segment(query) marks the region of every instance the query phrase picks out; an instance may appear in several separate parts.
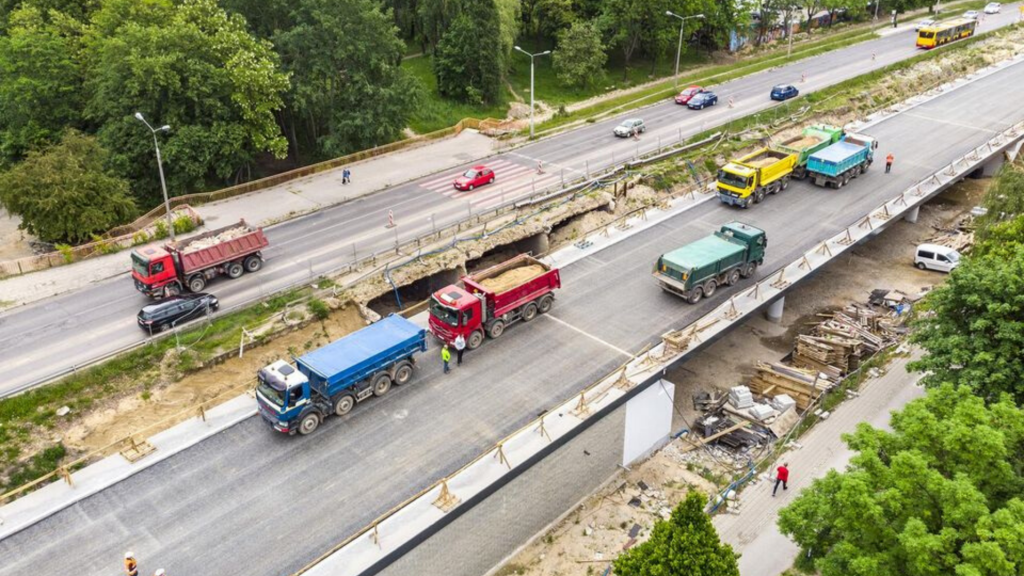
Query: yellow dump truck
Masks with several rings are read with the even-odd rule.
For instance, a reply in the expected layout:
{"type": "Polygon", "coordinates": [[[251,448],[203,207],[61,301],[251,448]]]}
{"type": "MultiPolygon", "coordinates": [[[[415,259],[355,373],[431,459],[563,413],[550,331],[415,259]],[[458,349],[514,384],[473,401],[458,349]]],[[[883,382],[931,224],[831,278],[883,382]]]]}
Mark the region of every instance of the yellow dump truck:
{"type": "Polygon", "coordinates": [[[719,199],[724,203],[748,208],[751,203],[760,203],[767,194],[775,194],[787,187],[797,160],[797,155],[767,148],[763,148],[747,155],[729,162],[719,170],[716,185],[719,199]]]}

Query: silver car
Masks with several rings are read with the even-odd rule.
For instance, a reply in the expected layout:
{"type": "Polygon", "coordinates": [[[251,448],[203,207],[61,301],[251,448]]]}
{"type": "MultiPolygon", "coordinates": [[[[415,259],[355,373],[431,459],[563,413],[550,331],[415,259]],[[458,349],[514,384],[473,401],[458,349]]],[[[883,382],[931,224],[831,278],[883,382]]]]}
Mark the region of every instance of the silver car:
{"type": "Polygon", "coordinates": [[[622,137],[630,137],[645,132],[646,128],[642,119],[636,118],[625,120],[620,124],[614,128],[613,132],[615,136],[622,137]]]}

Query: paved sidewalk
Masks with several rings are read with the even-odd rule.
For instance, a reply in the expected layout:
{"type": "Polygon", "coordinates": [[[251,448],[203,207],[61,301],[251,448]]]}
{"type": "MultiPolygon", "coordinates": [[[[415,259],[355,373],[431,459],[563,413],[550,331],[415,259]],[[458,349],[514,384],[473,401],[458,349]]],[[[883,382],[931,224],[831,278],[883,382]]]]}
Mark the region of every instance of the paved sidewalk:
{"type": "MultiPolygon", "coordinates": [[[[471,130],[465,130],[459,135],[362,161],[348,166],[352,172],[352,184],[342,186],[340,168],[288,182],[265,190],[235,197],[195,208],[206,221],[206,228],[221,226],[243,218],[252,223],[267,225],[416,179],[493,154],[498,142],[471,130]]],[[[85,286],[130,271],[130,261],[125,251],[0,281],[0,309],[36,301],[85,286]]]]}
{"type": "Polygon", "coordinates": [[[861,396],[842,403],[831,417],[817,425],[798,441],[802,448],[786,453],[782,458],[790,464],[791,490],[779,491],[777,498],[770,495],[774,482],[765,480],[748,487],[739,494],[739,514],[723,513],[715,517],[714,523],[723,541],[729,543],[742,555],[739,562],[741,576],[776,576],[791,567],[800,549],[785,536],[779,533],[776,523],[779,509],[789,504],[802,489],[809,486],[814,478],[821,477],[830,469],[844,469],[852,455],[840,438],[842,434],[852,432],[858,423],[865,422],[879,428],[887,428],[891,412],[901,408],[913,399],[923,396],[924,391],[916,385],[920,375],[906,373],[906,364],[913,358],[897,358],[889,365],[888,371],[879,378],[865,381],[860,390],[861,396]]]}

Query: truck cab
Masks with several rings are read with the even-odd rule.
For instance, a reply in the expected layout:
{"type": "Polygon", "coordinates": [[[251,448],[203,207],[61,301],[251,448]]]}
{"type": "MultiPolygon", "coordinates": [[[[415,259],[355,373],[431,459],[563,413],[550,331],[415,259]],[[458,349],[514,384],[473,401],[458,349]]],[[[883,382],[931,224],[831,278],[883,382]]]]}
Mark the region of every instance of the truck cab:
{"type": "Polygon", "coordinates": [[[294,433],[294,426],[304,413],[312,408],[312,392],[309,379],[295,367],[283,360],[278,360],[260,370],[257,375],[257,387],[256,392],[259,413],[277,430],[284,433],[294,433]]]}
{"type": "Polygon", "coordinates": [[[132,266],[132,275],[137,289],[148,296],[156,296],[162,294],[165,285],[178,279],[173,256],[165,249],[153,245],[132,250],[131,254],[132,266]]]}
{"type": "Polygon", "coordinates": [[[455,285],[450,285],[434,293],[431,297],[429,307],[430,314],[428,320],[431,332],[447,343],[453,342],[457,336],[462,335],[466,340],[468,348],[474,349],[482,343],[483,334],[480,329],[485,319],[482,299],[455,285]]]}
{"type": "Polygon", "coordinates": [[[733,162],[729,162],[719,170],[717,177],[717,187],[720,193],[724,193],[737,199],[737,200],[748,199],[753,192],[757,184],[756,180],[757,172],[753,169],[733,162]]]}

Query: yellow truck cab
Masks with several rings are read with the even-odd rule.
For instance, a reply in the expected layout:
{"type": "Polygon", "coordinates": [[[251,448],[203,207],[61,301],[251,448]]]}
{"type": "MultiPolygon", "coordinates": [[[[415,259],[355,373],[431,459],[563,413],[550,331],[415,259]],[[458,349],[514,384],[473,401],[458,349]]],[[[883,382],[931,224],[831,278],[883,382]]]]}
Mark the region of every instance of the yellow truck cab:
{"type": "Polygon", "coordinates": [[[761,203],[767,194],[774,194],[786,188],[797,160],[796,155],[766,148],[762,148],[747,155],[729,162],[719,170],[716,185],[718,196],[723,203],[748,208],[751,203],[761,203]]]}

